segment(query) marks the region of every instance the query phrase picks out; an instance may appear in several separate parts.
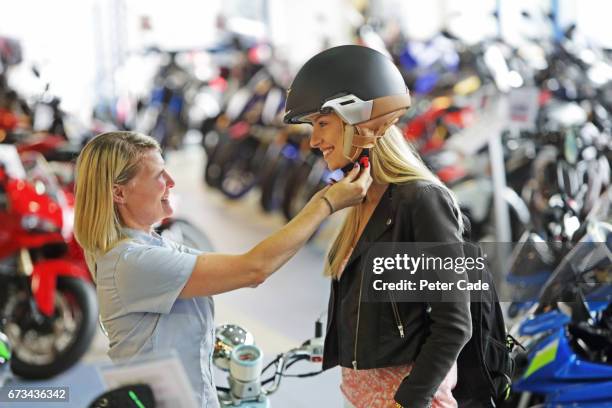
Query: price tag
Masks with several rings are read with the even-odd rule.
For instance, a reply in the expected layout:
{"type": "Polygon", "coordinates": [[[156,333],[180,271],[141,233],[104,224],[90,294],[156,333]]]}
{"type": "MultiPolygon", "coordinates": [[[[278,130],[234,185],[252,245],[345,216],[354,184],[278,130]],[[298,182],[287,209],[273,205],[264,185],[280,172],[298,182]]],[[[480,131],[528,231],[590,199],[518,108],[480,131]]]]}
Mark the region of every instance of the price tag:
{"type": "Polygon", "coordinates": [[[539,108],[539,90],[535,87],[524,87],[510,90],[508,94],[508,123],[510,127],[513,127],[519,130],[535,130],[536,119],[539,108]]]}

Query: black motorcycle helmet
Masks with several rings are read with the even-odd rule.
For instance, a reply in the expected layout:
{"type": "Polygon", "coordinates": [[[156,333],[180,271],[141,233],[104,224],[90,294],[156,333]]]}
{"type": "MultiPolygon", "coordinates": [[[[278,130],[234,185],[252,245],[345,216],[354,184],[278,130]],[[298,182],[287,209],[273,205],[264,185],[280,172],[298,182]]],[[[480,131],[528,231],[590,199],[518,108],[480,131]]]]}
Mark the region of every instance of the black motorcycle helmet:
{"type": "Polygon", "coordinates": [[[351,161],[355,159],[350,152],[351,147],[366,149],[372,147],[376,141],[410,106],[410,95],[400,72],[390,59],[379,52],[367,47],[352,45],[344,45],[328,49],[314,56],[300,69],[287,92],[286,110],[284,117],[284,123],[311,123],[309,116],[334,112],[345,122],[344,143],[344,153],[351,161]],[[373,135],[363,131],[366,127],[375,130],[373,135]]]}

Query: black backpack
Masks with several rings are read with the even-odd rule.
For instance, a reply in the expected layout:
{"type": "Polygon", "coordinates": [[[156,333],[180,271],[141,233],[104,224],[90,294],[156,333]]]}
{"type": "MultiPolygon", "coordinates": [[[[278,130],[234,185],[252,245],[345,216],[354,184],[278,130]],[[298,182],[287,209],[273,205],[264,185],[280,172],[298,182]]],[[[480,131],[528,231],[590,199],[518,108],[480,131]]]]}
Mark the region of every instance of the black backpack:
{"type": "MultiPolygon", "coordinates": [[[[504,319],[495,289],[493,277],[487,267],[481,270],[474,269],[468,273],[469,281],[474,282],[478,280],[489,283],[491,290],[475,292],[480,295],[480,299],[474,299],[474,291],[471,300],[472,336],[460,353],[457,360],[458,374],[458,381],[453,394],[461,408],[494,407],[510,395],[510,389],[515,366],[514,360],[511,353],[516,343],[506,330],[504,319]]],[[[464,247],[465,255],[476,258],[482,255],[482,250],[477,244],[467,243],[464,247]]]]}

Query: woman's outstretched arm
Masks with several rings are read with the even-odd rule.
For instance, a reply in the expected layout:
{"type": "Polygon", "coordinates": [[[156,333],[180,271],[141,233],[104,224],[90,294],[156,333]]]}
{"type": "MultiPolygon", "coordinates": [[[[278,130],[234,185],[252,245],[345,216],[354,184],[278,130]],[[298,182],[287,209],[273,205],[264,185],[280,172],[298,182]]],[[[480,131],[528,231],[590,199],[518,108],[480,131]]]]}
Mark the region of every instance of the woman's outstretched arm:
{"type": "Polygon", "coordinates": [[[255,286],[261,283],[290,259],[306,243],[322,222],[331,212],[326,199],[335,211],[358,204],[363,200],[372,181],[369,166],[360,173],[357,165],[347,176],[333,186],[324,188],[313,197],[301,212],[287,224],[244,254],[237,255],[210,253],[198,256],[194,269],[180,295],[181,298],[213,295],[244,287],[255,286]]]}

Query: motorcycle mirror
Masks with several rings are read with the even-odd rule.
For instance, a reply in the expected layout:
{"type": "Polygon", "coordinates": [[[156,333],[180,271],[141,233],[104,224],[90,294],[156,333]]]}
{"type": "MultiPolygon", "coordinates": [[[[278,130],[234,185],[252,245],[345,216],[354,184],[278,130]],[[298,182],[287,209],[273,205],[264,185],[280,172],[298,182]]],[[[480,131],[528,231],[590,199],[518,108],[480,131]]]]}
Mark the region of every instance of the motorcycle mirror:
{"type": "Polygon", "coordinates": [[[216,328],[215,334],[216,336],[215,344],[213,354],[213,361],[216,366],[223,370],[229,370],[229,365],[232,351],[238,346],[243,345],[254,345],[254,338],[252,334],[241,326],[232,324],[225,324],[216,328]]]}

